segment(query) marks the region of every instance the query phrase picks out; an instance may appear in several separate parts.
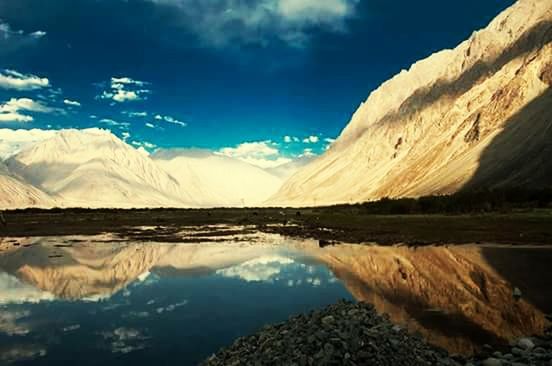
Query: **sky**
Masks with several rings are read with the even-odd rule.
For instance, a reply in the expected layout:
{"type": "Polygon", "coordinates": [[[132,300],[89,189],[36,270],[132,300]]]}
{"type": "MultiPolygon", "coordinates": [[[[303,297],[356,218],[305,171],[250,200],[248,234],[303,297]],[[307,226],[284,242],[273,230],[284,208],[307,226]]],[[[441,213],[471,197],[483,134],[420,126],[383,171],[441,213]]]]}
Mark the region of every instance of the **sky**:
{"type": "Polygon", "coordinates": [[[444,48],[453,48],[476,30],[484,27],[501,11],[512,4],[513,0],[465,0],[460,2],[393,0],[0,0],[0,128],[21,129],[106,128],[136,147],[142,146],[150,151],[160,148],[205,148],[233,157],[252,153],[280,164],[296,157],[322,153],[346,125],[356,109],[380,84],[416,61],[444,48]]]}

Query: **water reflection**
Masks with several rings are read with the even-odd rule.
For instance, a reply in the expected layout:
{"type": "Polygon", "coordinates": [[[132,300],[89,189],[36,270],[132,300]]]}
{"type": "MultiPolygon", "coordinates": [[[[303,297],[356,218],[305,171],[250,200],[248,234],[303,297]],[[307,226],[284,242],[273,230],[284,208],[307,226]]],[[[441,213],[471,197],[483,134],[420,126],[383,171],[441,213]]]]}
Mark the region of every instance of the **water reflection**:
{"type": "Polygon", "coordinates": [[[502,273],[517,273],[532,263],[543,262],[550,263],[552,252],[549,248],[520,248],[500,246],[460,246],[411,248],[403,247],[351,246],[331,247],[317,255],[346,286],[356,299],[373,303],[379,311],[389,314],[392,321],[406,325],[413,331],[420,332],[426,339],[453,352],[469,353],[486,343],[503,343],[521,336],[542,333],[548,325],[543,311],[552,311],[552,295],[549,290],[552,271],[548,266],[533,267],[530,271],[524,271],[524,283],[509,283],[490,263],[499,261],[511,263],[509,267],[500,267],[502,273]],[[526,299],[516,300],[513,295],[514,285],[533,293],[548,294],[548,298],[541,297],[541,310],[526,299]],[[519,254],[526,254],[520,262],[519,254]]]}
{"type": "Polygon", "coordinates": [[[74,361],[83,364],[168,364],[177,360],[182,364],[193,364],[240,336],[251,333],[266,323],[284,320],[289,316],[331,303],[340,298],[349,297],[373,303],[379,311],[388,313],[393,321],[407,326],[436,344],[455,352],[469,353],[482,343],[501,342],[518,336],[542,332],[547,324],[543,312],[550,312],[552,301],[549,294],[551,271],[544,265],[537,265],[528,270],[527,263],[550,263],[552,250],[548,248],[528,248],[459,246],[418,248],[345,245],[322,248],[314,241],[295,241],[272,235],[258,235],[255,243],[234,242],[191,244],[133,243],[105,235],[100,237],[5,239],[0,249],[0,360],[14,362],[34,359],[33,364],[74,361]],[[513,286],[520,287],[526,295],[519,302],[512,297],[513,286]]]}

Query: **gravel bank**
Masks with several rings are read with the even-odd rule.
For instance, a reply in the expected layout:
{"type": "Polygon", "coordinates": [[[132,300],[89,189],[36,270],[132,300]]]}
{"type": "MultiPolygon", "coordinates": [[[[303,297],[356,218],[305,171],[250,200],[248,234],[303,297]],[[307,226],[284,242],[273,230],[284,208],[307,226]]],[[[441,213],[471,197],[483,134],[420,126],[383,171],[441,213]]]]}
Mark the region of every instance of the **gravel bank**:
{"type": "Polygon", "coordinates": [[[353,303],[343,301],[321,310],[297,316],[283,323],[265,327],[254,335],[237,339],[231,346],[223,349],[203,362],[204,366],[272,365],[315,366],[324,365],[387,365],[391,366],[404,365],[494,366],[506,366],[537,365],[552,366],[552,332],[540,338],[525,338],[517,341],[508,350],[497,351],[486,345],[482,353],[469,359],[454,355],[449,355],[446,351],[427,344],[422,339],[407,333],[404,329],[391,323],[386,316],[377,314],[372,305],[364,303],[353,303]]]}

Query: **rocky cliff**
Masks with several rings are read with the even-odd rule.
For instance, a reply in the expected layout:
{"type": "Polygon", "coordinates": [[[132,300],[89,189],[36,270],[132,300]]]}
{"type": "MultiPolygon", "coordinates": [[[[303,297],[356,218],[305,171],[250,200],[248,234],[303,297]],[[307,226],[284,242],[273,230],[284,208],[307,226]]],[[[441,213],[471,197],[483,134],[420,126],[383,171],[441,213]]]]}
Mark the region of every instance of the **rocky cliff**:
{"type": "Polygon", "coordinates": [[[452,193],[464,189],[509,186],[539,187],[552,185],[552,128],[552,0],[520,0],[493,20],[485,29],[478,31],[454,49],[441,51],[413,65],[410,70],[401,72],[375,90],[356,112],[340,136],[327,153],[298,172],[286,182],[269,203],[284,205],[313,205],[356,202],[382,198],[452,193]]]}

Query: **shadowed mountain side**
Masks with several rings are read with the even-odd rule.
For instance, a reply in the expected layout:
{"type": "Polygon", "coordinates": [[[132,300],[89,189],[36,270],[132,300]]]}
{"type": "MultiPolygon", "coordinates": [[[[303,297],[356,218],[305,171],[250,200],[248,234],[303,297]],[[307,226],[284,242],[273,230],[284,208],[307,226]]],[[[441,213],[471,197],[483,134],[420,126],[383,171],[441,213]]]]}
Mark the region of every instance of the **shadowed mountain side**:
{"type": "MultiPolygon", "coordinates": [[[[378,311],[389,314],[393,322],[407,325],[411,331],[419,331],[432,342],[453,352],[472,352],[483,343],[501,342],[524,335],[543,332],[547,324],[543,313],[527,302],[514,300],[511,285],[488,265],[479,248],[469,246],[459,247],[430,247],[420,248],[394,247],[339,246],[327,248],[320,257],[344,283],[356,299],[375,304],[378,311]]],[[[516,257],[516,252],[503,247],[492,254],[501,257],[516,257]]],[[[534,273],[535,278],[543,273],[534,273]]],[[[535,291],[546,291],[545,287],[535,291]]]]}
{"type": "Polygon", "coordinates": [[[501,248],[491,247],[482,247],[482,253],[484,258],[494,270],[510,283],[521,290],[523,298],[528,302],[534,305],[545,313],[550,314],[552,313],[552,276],[551,262],[552,264],[552,248],[516,248],[512,251],[512,255],[501,255],[501,248]]]}
{"type": "MultiPolygon", "coordinates": [[[[496,188],[518,186],[522,187],[543,188],[552,187],[552,90],[550,86],[542,95],[533,100],[506,122],[504,128],[492,141],[483,152],[479,161],[479,166],[472,178],[466,184],[462,190],[471,190],[483,188],[496,188]]],[[[547,66],[548,70],[543,70],[541,76],[547,72],[552,73],[552,60],[547,66]]]]}

